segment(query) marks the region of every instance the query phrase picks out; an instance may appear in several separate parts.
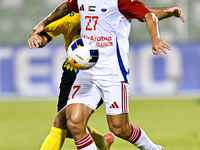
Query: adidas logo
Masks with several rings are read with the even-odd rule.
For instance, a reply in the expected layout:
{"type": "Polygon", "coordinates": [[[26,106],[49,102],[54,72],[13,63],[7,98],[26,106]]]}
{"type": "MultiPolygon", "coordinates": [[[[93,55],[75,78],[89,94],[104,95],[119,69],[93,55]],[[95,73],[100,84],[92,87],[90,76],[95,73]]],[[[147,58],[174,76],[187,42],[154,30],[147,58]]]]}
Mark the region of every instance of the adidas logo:
{"type": "Polygon", "coordinates": [[[79,10],[82,11],[84,11],[84,5],[83,4],[81,5],[79,10]]]}
{"type": "Polygon", "coordinates": [[[113,104],[111,104],[110,108],[119,108],[119,107],[116,102],[113,102],[113,104]]]}

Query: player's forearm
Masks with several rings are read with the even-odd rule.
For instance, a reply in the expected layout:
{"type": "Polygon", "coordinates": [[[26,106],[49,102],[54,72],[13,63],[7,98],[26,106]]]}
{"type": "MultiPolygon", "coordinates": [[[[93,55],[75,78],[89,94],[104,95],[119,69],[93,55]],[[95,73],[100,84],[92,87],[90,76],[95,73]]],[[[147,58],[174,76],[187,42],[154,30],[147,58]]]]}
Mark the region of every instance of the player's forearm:
{"type": "Polygon", "coordinates": [[[44,25],[46,26],[52,22],[57,20],[63,17],[71,12],[72,11],[68,8],[67,3],[68,2],[64,2],[62,3],[54,10],[45,18],[43,20],[44,25]]]}
{"type": "Polygon", "coordinates": [[[159,20],[160,20],[171,17],[172,15],[173,14],[169,12],[165,12],[164,10],[168,10],[170,8],[149,8],[156,16],[158,19],[159,20]]]}
{"type": "Polygon", "coordinates": [[[148,13],[145,15],[145,19],[148,31],[149,31],[151,38],[152,41],[154,38],[159,38],[160,36],[158,22],[157,17],[152,13],[148,13]]]}

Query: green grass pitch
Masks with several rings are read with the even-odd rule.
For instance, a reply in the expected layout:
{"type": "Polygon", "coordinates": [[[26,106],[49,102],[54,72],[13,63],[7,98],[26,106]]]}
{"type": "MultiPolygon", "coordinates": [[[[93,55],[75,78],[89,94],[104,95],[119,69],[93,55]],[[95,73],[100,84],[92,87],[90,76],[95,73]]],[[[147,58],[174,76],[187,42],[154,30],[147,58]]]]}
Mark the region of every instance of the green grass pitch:
{"type": "MultiPolygon", "coordinates": [[[[130,115],[129,113],[130,122],[135,124],[141,127],[154,142],[164,146],[166,150],[200,150],[200,101],[197,99],[179,100],[175,99],[165,100],[134,100],[136,99],[130,101],[130,115]]],[[[39,150],[44,139],[48,134],[56,113],[56,108],[57,100],[48,99],[50,100],[28,101],[0,101],[0,150],[39,150]]],[[[104,105],[102,105],[91,117],[89,124],[103,134],[109,132],[107,124],[104,105]]],[[[116,138],[116,142],[112,145],[111,150],[138,150],[136,148],[126,141],[116,138]]],[[[67,138],[62,149],[65,150],[76,150],[73,140],[67,138]]]]}

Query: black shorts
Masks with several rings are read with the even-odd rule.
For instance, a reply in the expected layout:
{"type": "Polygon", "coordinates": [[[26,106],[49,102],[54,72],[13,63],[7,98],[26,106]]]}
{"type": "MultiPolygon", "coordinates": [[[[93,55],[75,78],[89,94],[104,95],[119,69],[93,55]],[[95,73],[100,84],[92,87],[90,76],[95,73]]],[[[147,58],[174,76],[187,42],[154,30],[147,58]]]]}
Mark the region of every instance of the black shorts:
{"type": "MultiPolygon", "coordinates": [[[[68,99],[68,97],[71,89],[71,85],[72,86],[74,82],[76,77],[76,73],[74,69],[73,70],[69,62],[67,61],[63,63],[62,67],[63,71],[61,79],[60,87],[58,88],[60,88],[60,92],[58,97],[58,101],[57,108],[59,112],[67,103],[68,99]]],[[[98,108],[103,102],[103,100],[101,99],[97,107],[98,108]]]]}

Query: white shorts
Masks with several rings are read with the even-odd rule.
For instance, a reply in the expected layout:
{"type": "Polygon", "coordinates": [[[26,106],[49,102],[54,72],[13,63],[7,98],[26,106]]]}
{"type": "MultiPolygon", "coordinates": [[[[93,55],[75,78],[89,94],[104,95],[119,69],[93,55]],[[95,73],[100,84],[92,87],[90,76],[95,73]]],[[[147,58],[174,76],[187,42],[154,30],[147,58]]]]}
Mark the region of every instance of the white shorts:
{"type": "Polygon", "coordinates": [[[109,115],[116,115],[125,113],[129,113],[128,96],[128,84],[119,81],[113,82],[105,80],[89,80],[77,77],[73,85],[69,96],[67,105],[69,105],[75,103],[81,103],[89,107],[93,110],[95,111],[96,108],[101,98],[102,98],[105,104],[106,108],[106,113],[109,115]]]}

